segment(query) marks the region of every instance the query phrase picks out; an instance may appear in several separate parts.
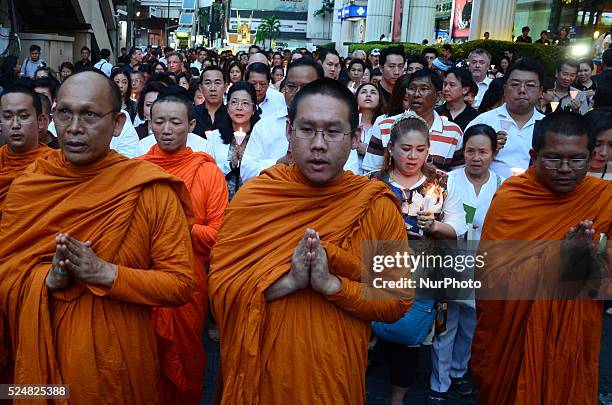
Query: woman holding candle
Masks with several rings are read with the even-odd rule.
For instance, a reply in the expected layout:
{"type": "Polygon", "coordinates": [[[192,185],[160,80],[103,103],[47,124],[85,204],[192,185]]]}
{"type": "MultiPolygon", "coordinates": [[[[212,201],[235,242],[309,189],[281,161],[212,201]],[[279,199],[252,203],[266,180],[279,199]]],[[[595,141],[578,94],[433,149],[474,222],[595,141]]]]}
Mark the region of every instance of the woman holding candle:
{"type": "Polygon", "coordinates": [[[212,155],[225,176],[228,185],[230,202],[242,183],[240,176],[240,164],[251,130],[259,118],[256,108],[257,97],[255,89],[251,84],[245,81],[237,81],[227,92],[227,104],[230,121],[219,129],[207,133],[208,145],[208,153],[212,155]]]}
{"type": "MultiPolygon", "coordinates": [[[[430,145],[428,124],[411,110],[401,116],[392,127],[382,170],[374,173],[371,177],[385,182],[401,202],[402,212],[410,240],[417,240],[417,244],[426,246],[425,240],[431,239],[452,240],[466,233],[465,215],[459,197],[448,192],[447,174],[437,169],[427,161],[430,145]]],[[[391,342],[379,334],[386,360],[390,368],[392,389],[391,398],[391,405],[403,404],[404,396],[416,378],[419,358],[419,346],[413,346],[424,342],[391,342]]],[[[403,320],[409,317],[419,317],[422,310],[432,312],[435,302],[426,300],[416,300],[413,309],[405,314],[403,320]]],[[[374,331],[378,330],[380,325],[374,322],[374,331]]],[[[431,328],[432,319],[424,328],[431,328]]],[[[385,325],[391,328],[398,323],[385,325]]]]}

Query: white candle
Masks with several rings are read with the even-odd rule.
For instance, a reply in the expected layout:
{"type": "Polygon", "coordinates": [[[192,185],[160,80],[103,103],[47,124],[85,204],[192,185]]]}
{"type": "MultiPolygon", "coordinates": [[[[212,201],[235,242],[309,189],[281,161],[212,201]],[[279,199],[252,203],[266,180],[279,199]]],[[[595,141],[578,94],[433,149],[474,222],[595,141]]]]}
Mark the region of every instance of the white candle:
{"type": "Polygon", "coordinates": [[[514,167],[510,169],[512,176],[518,176],[524,173],[527,170],[520,168],[514,167]]]}
{"type": "Polygon", "coordinates": [[[578,93],[578,91],[576,90],[572,90],[569,92],[572,100],[573,100],[577,97],[578,93]]]}
{"type": "Polygon", "coordinates": [[[559,103],[560,102],[553,101],[551,102],[550,103],[552,111],[553,112],[555,112],[558,107],[559,103]]]}
{"type": "Polygon", "coordinates": [[[212,135],[213,131],[205,131],[205,135],[206,139],[210,139],[211,135],[212,135]]]}
{"type": "Polygon", "coordinates": [[[239,131],[235,131],[234,134],[234,135],[236,142],[237,145],[241,145],[244,140],[246,136],[246,134],[240,127],[239,131]]]}

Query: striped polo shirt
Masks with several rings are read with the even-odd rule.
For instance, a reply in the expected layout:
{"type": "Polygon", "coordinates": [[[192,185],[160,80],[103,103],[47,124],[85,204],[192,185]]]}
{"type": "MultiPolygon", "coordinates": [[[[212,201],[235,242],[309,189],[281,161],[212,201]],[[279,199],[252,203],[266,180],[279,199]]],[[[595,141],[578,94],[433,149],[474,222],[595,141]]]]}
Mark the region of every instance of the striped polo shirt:
{"type": "MultiPolygon", "coordinates": [[[[429,132],[430,146],[430,159],[437,168],[444,171],[448,171],[452,168],[463,164],[463,156],[462,152],[463,138],[463,134],[459,126],[447,120],[443,120],[435,110],[434,113],[434,120],[429,132]]],[[[372,136],[363,160],[362,166],[365,171],[381,170],[384,160],[384,150],[388,143],[390,138],[391,129],[396,120],[400,118],[402,114],[391,116],[392,117],[382,116],[378,117],[371,129],[372,136]]]]}

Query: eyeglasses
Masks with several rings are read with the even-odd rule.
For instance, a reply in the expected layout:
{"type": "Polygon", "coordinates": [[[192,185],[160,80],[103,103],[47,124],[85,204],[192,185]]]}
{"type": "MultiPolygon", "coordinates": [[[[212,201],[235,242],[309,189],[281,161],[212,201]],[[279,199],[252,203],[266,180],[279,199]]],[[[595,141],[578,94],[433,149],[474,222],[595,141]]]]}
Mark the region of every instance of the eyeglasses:
{"type": "Polygon", "coordinates": [[[235,109],[239,107],[243,108],[244,109],[248,109],[252,108],[254,104],[252,102],[246,101],[241,101],[233,99],[228,102],[229,106],[235,109]]]}
{"type": "Polygon", "coordinates": [[[346,135],[349,135],[353,132],[343,132],[335,130],[316,130],[312,128],[305,127],[297,128],[292,127],[291,129],[294,133],[297,138],[304,139],[313,139],[318,133],[322,134],[324,140],[328,142],[339,142],[343,140],[346,135]]]}
{"type": "Polygon", "coordinates": [[[302,89],[303,85],[297,85],[292,83],[288,83],[284,86],[283,90],[286,92],[290,94],[294,94],[298,92],[298,91],[302,89]]]}
{"type": "Polygon", "coordinates": [[[85,127],[93,127],[98,123],[106,116],[116,111],[112,110],[104,114],[99,115],[91,111],[88,111],[83,114],[74,114],[71,110],[65,109],[58,109],[54,117],[54,121],[56,125],[62,127],[66,127],[70,125],[75,117],[77,118],[77,122],[79,122],[85,127]]]}
{"type": "Polygon", "coordinates": [[[431,92],[433,90],[429,88],[415,88],[409,87],[406,89],[406,93],[412,94],[416,94],[417,92],[422,95],[425,95],[431,92]]]}
{"type": "Polygon", "coordinates": [[[578,159],[574,159],[542,158],[542,162],[544,163],[544,168],[552,170],[557,170],[561,168],[566,161],[568,162],[568,166],[572,169],[577,170],[585,168],[588,161],[588,158],[578,159]]]}

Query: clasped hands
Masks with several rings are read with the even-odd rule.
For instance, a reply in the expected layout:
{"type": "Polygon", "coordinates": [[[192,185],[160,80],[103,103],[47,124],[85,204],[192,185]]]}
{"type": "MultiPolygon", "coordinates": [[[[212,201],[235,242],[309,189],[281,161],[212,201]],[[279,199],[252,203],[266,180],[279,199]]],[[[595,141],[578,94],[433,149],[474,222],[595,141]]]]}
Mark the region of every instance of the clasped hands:
{"type": "Polygon", "coordinates": [[[294,251],[291,264],[291,269],[287,275],[288,280],[293,291],[295,291],[305,288],[310,284],[312,289],[324,295],[330,295],[339,292],[341,288],[341,281],[335,276],[329,272],[327,254],[321,243],[319,235],[314,229],[306,229],[305,233],[294,251]]]}
{"type": "Polygon", "coordinates": [[[88,284],[96,285],[111,288],[117,275],[117,266],[100,259],[93,250],[90,241],[81,242],[67,234],[60,233],[56,237],[56,250],[51,267],[45,280],[48,289],[53,290],[68,288],[74,278],[79,279],[88,284]]]}

